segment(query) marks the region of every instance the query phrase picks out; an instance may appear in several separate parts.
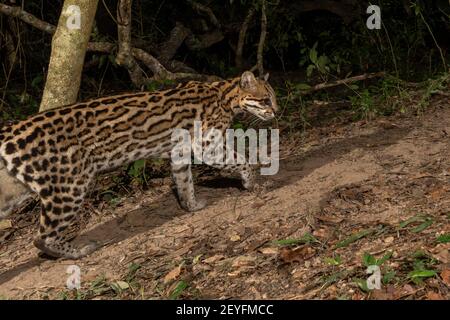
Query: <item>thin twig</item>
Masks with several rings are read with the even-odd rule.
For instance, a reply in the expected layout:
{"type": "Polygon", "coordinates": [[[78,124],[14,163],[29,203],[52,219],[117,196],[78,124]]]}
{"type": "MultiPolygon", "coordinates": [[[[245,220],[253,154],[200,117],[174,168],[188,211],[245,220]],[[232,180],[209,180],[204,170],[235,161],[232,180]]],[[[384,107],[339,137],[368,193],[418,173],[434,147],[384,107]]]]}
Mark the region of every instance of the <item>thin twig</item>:
{"type": "Polygon", "coordinates": [[[383,77],[385,74],[385,72],[376,72],[378,73],[374,73],[364,74],[356,76],[338,80],[330,82],[326,82],[315,85],[310,88],[303,93],[309,93],[320,90],[345,84],[377,77],[383,77]]]}

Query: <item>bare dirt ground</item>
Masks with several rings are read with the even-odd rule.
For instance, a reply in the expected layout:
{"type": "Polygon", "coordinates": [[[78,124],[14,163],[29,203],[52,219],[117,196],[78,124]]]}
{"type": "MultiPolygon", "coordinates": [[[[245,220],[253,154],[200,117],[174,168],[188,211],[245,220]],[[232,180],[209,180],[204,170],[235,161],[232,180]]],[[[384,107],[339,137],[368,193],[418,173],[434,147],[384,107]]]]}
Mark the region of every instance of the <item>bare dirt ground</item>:
{"type": "Polygon", "coordinates": [[[102,249],[78,261],[50,260],[39,256],[31,241],[37,231],[36,214],[16,214],[0,229],[0,297],[27,299],[63,298],[102,299],[112,298],[153,299],[181,298],[246,299],[450,299],[450,261],[448,236],[450,231],[450,102],[443,97],[435,98],[427,111],[419,116],[398,116],[311,129],[301,135],[293,135],[282,144],[283,154],[290,155],[282,159],[278,175],[259,177],[260,187],[256,193],[239,189],[239,181],[209,176],[198,177],[197,195],[208,200],[208,206],[199,212],[187,213],[179,208],[167,179],[152,182],[154,188],[125,199],[115,206],[87,207],[89,220],[82,238],[96,239],[106,244],[102,249]],[[367,290],[365,284],[367,264],[380,264],[382,278],[381,290],[367,290]],[[82,287],[77,293],[66,289],[67,267],[73,264],[80,266],[82,287]]]}

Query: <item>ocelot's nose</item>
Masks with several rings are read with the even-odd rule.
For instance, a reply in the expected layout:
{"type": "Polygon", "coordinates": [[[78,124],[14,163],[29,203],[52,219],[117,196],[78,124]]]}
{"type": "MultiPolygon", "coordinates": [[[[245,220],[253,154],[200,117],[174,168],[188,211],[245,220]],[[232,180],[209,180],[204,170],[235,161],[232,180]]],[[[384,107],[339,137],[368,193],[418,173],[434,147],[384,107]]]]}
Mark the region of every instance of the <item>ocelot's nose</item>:
{"type": "Polygon", "coordinates": [[[270,120],[268,119],[273,119],[275,116],[275,114],[273,110],[271,109],[267,110],[266,110],[264,114],[267,119],[270,120]]]}

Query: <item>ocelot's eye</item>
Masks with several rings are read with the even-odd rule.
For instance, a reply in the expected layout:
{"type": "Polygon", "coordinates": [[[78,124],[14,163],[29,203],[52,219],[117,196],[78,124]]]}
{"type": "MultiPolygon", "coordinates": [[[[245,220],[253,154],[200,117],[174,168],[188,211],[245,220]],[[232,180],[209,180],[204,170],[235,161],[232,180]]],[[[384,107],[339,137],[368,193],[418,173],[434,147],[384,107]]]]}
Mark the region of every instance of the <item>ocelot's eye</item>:
{"type": "Polygon", "coordinates": [[[264,98],[264,102],[263,100],[264,104],[265,104],[269,106],[272,106],[272,102],[271,99],[267,98],[265,100],[264,98]]]}

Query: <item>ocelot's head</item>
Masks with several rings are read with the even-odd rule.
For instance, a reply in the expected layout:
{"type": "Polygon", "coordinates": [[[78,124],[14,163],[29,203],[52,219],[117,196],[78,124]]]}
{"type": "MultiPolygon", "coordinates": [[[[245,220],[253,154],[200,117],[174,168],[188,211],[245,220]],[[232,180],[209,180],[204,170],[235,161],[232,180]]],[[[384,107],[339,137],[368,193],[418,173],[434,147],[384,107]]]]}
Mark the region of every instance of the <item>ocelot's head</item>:
{"type": "Polygon", "coordinates": [[[239,84],[240,89],[239,92],[239,106],[241,110],[246,111],[254,115],[263,120],[268,120],[273,119],[278,108],[275,93],[273,89],[267,81],[268,79],[268,74],[262,79],[257,79],[252,72],[246,71],[241,76],[239,84]]]}

